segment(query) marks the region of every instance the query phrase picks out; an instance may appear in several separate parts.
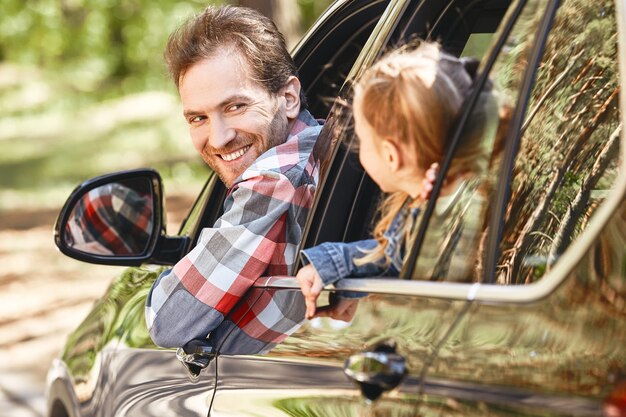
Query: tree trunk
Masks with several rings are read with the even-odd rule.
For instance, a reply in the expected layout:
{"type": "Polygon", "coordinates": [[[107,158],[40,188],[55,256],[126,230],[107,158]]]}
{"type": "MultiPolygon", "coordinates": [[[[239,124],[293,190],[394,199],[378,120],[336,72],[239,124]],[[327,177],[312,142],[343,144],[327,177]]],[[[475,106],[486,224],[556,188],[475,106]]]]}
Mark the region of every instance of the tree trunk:
{"type": "Polygon", "coordinates": [[[583,48],[579,53],[570,60],[570,64],[556,77],[554,82],[548,87],[542,97],[538,100],[533,109],[529,112],[523,125],[521,131],[522,136],[530,124],[539,110],[547,99],[551,96],[552,92],[557,88],[566,77],[575,65],[578,60],[585,50],[583,48]]]}
{"type": "Polygon", "coordinates": [[[570,242],[576,225],[581,216],[585,215],[585,210],[592,190],[596,185],[606,170],[609,164],[616,156],[619,150],[619,139],[622,127],[621,123],[616,130],[611,135],[608,141],[596,159],[590,173],[581,185],[579,190],[576,196],[570,205],[557,232],[550,252],[549,259],[556,259],[566,249],[570,242]]]}
{"type": "Polygon", "coordinates": [[[543,221],[547,213],[547,209],[556,192],[562,183],[565,173],[569,169],[576,158],[579,157],[583,147],[601,122],[605,119],[610,111],[612,102],[617,98],[620,89],[618,86],[601,106],[588,126],[584,127],[566,154],[560,167],[556,168],[553,176],[546,188],[546,192],[538,203],[512,248],[512,255],[509,261],[509,267],[512,272],[513,280],[518,281],[516,279],[521,267],[519,256],[525,254],[531,242],[532,234],[531,232],[537,229],[543,221]]]}
{"type": "Polygon", "coordinates": [[[288,47],[291,49],[300,38],[302,33],[300,18],[300,10],[296,0],[238,0],[236,4],[256,9],[266,16],[270,17],[284,36],[288,47]]]}

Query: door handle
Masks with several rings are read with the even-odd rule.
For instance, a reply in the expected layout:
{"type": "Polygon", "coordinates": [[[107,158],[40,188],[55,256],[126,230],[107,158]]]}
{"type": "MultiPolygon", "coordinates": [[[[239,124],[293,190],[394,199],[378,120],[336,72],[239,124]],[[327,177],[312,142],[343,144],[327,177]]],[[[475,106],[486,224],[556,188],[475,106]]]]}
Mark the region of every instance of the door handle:
{"type": "Polygon", "coordinates": [[[388,349],[380,350],[368,351],[355,354],[349,357],[344,364],[344,373],[359,386],[364,397],[371,401],[375,401],[384,392],[392,389],[399,385],[407,373],[406,364],[404,357],[396,353],[394,349],[391,353],[388,349]]]}
{"type": "Polygon", "coordinates": [[[215,352],[213,346],[205,339],[196,339],[189,342],[181,348],[177,348],[176,355],[177,359],[182,362],[188,371],[192,380],[197,381],[202,370],[207,367],[215,356],[215,352]]]}

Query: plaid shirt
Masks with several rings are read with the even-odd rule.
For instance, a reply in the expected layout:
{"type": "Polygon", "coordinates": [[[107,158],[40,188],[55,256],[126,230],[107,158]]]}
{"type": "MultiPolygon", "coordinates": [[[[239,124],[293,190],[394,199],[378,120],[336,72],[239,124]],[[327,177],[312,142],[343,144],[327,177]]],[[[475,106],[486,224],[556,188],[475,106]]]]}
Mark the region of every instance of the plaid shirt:
{"type": "Polygon", "coordinates": [[[305,305],[304,299],[300,290],[287,290],[264,287],[274,281],[286,277],[265,277],[257,281],[255,286],[235,308],[229,316],[210,334],[208,343],[216,350],[223,354],[233,355],[238,354],[256,354],[268,352],[294,332],[304,323],[305,305]]]}
{"type": "Polygon", "coordinates": [[[65,233],[66,241],[70,242],[73,248],[89,253],[94,253],[102,255],[135,256],[139,255],[145,251],[153,225],[152,198],[151,194],[143,194],[118,182],[101,186],[91,190],[81,198],[71,214],[66,226],[65,233]]]}
{"type": "MultiPolygon", "coordinates": [[[[164,347],[179,347],[194,339],[205,338],[221,324],[258,278],[264,275],[286,275],[295,262],[304,224],[313,200],[319,174],[311,152],[322,127],[307,111],[302,111],[294,124],[286,142],[265,152],[237,179],[229,191],[224,206],[224,213],[214,226],[203,230],[197,245],[170,270],[163,273],[154,284],[147,298],[146,320],[153,342],[164,347]]],[[[232,311],[231,317],[241,317],[243,314],[232,311]]]]}

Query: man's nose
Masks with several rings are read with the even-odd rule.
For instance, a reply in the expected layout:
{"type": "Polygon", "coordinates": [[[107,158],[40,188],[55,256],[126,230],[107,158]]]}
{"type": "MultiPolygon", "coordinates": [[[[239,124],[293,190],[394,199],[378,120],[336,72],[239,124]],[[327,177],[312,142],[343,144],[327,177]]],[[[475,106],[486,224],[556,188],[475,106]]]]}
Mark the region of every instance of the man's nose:
{"type": "Polygon", "coordinates": [[[229,123],[222,118],[217,117],[212,119],[210,124],[209,141],[210,146],[217,149],[223,148],[231,141],[236,138],[236,133],[235,129],[230,126],[229,123]]]}

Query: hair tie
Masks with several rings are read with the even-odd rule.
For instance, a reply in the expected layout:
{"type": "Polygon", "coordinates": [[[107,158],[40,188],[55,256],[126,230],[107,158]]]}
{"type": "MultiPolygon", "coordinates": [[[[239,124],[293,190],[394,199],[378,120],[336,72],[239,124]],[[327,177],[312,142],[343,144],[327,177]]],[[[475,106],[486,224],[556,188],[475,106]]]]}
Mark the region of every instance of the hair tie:
{"type": "MultiPolygon", "coordinates": [[[[478,73],[478,69],[480,65],[480,61],[473,57],[464,57],[459,59],[461,63],[473,84],[477,77],[478,73]]],[[[493,87],[491,80],[487,79],[483,88],[483,92],[490,92],[493,87]]]]}
{"type": "Polygon", "coordinates": [[[460,61],[471,80],[474,81],[477,75],[478,69],[480,62],[476,58],[472,57],[462,57],[464,58],[460,58],[460,61]]]}

